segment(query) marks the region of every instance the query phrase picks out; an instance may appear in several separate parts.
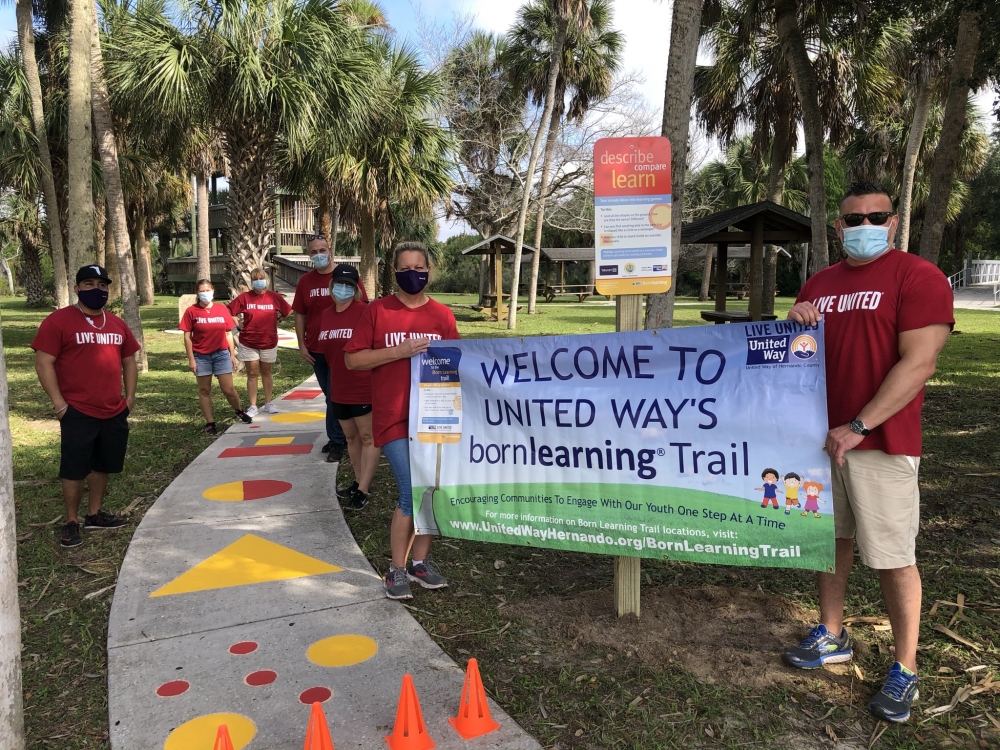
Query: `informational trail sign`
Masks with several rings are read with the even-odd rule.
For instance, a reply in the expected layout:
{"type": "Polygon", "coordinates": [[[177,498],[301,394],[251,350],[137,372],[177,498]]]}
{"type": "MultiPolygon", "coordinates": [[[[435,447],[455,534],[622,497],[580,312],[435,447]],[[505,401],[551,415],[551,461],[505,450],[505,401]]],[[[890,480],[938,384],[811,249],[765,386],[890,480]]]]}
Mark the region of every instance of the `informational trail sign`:
{"type": "Polygon", "coordinates": [[[829,462],[822,448],[828,427],[822,330],[789,320],[596,335],[436,342],[411,361],[410,456],[417,533],[625,556],[651,557],[711,563],[829,570],[834,564],[834,531],[829,462]]]}
{"type": "Polygon", "coordinates": [[[600,139],[594,145],[595,259],[595,282],[598,293],[606,295],[662,293],[669,289],[671,282],[671,154],[669,141],[663,136],[600,139]]]}

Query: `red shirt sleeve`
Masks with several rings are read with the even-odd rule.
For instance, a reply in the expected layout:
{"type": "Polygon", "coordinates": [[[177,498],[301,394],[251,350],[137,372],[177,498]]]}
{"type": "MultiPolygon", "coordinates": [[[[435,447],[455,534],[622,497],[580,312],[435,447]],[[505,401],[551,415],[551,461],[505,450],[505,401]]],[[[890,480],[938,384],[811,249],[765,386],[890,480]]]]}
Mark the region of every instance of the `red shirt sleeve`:
{"type": "Polygon", "coordinates": [[[182,317],[178,327],[180,331],[193,332],[193,306],[187,309],[182,317]]]}
{"type": "Polygon", "coordinates": [[[303,275],[297,284],[295,293],[291,307],[296,313],[303,315],[307,313],[306,294],[303,288],[307,275],[303,275]]]}
{"type": "Polygon", "coordinates": [[[954,296],[951,287],[942,271],[929,262],[916,265],[905,279],[900,292],[897,327],[900,332],[919,329],[936,324],[954,324],[953,307],[954,296]]]}
{"type": "Polygon", "coordinates": [[[243,309],[244,295],[242,294],[230,302],[227,307],[231,315],[235,316],[241,313],[243,309]]]}
{"type": "Polygon", "coordinates": [[[226,319],[227,330],[230,331],[235,328],[236,328],[236,324],[228,309],[223,305],[223,314],[226,319]]]}
{"type": "Polygon", "coordinates": [[[47,316],[42,322],[30,346],[33,350],[43,352],[57,358],[62,350],[62,340],[59,331],[53,322],[50,321],[51,316],[47,316]]]}
{"type": "Polygon", "coordinates": [[[272,292],[277,299],[276,304],[278,305],[278,309],[282,317],[288,317],[293,308],[285,299],[282,295],[276,292],[272,292]]]}
{"type": "Polygon", "coordinates": [[[365,310],[355,327],[352,336],[348,341],[344,348],[344,353],[352,353],[375,348],[374,346],[375,332],[375,311],[376,305],[367,305],[365,310]]]}

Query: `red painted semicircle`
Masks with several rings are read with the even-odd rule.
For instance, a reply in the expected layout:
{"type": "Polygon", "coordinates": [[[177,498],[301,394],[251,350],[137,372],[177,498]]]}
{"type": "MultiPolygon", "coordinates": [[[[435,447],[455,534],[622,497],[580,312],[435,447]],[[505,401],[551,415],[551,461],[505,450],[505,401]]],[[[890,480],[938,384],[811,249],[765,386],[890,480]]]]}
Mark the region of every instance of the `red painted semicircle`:
{"type": "Polygon", "coordinates": [[[267,498],[282,494],[292,488],[292,484],[287,482],[275,480],[245,480],[243,483],[243,500],[246,501],[267,498]]]}

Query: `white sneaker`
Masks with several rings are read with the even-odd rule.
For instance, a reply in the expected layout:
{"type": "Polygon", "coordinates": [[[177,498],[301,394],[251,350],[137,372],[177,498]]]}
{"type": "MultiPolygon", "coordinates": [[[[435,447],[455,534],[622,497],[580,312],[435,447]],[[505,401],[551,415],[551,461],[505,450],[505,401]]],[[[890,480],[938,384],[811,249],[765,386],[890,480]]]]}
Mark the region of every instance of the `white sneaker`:
{"type": "Polygon", "coordinates": [[[275,405],[271,402],[267,402],[263,407],[264,411],[269,414],[276,414],[280,412],[275,405]]]}
{"type": "Polygon", "coordinates": [[[246,410],[246,414],[251,417],[255,417],[258,413],[258,409],[255,405],[250,405],[246,410]]]}

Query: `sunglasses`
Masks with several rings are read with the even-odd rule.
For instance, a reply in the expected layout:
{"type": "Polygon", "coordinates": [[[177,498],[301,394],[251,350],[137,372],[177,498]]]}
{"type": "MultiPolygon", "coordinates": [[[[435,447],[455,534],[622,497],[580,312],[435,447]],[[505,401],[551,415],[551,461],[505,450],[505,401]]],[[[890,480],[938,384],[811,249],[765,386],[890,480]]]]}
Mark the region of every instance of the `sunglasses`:
{"type": "Polygon", "coordinates": [[[307,241],[310,242],[317,240],[325,240],[327,237],[323,234],[312,234],[307,236],[307,241]]]}
{"type": "Polygon", "coordinates": [[[867,219],[871,224],[880,226],[885,224],[894,213],[885,210],[880,212],[874,212],[866,214],[860,213],[853,213],[845,214],[840,217],[846,226],[851,227],[855,227],[859,226],[867,219]]]}

